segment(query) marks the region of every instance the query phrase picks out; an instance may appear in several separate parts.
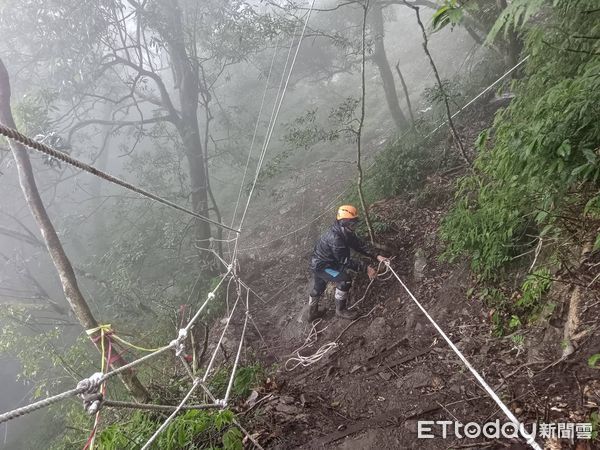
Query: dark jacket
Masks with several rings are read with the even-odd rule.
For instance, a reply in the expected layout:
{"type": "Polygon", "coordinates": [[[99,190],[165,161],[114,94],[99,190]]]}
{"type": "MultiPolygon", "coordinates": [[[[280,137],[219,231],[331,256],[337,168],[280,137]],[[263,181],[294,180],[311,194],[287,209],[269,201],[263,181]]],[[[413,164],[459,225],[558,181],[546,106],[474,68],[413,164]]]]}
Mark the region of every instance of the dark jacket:
{"type": "Polygon", "coordinates": [[[323,270],[326,268],[331,268],[335,270],[342,271],[347,268],[356,271],[364,271],[367,265],[362,261],[350,258],[350,250],[352,249],[364,255],[375,258],[374,254],[368,250],[367,244],[363,241],[353,232],[346,228],[341,227],[337,221],[316,241],[310,264],[311,270],[323,270]]]}

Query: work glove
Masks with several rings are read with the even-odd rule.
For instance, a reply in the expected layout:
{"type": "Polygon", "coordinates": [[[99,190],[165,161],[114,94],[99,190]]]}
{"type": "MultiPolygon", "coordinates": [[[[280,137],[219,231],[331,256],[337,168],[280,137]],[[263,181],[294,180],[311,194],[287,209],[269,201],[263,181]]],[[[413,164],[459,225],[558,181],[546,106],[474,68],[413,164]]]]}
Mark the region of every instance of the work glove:
{"type": "Polygon", "coordinates": [[[381,255],[377,255],[377,260],[380,262],[385,263],[383,262],[388,262],[390,261],[389,258],[385,257],[381,255]]]}
{"type": "Polygon", "coordinates": [[[367,274],[370,280],[373,280],[377,275],[377,270],[371,266],[368,266],[367,269],[367,274]]]}

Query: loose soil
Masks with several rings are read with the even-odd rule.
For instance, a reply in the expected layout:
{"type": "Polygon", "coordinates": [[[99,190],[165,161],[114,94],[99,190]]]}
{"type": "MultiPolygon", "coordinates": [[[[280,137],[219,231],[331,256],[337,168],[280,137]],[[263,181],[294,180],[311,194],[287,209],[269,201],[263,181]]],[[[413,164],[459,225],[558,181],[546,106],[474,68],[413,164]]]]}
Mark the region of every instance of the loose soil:
{"type": "MultiPolygon", "coordinates": [[[[338,345],[310,366],[292,368],[294,361],[287,362],[303,344],[312,328],[303,318],[311,282],[307,266],[314,239],[326,228],[329,217],[285,238],[264,245],[265,236],[294,229],[283,212],[280,221],[255,229],[254,248],[244,254],[242,278],[262,297],[253,299],[252,316],[256,325],[250,330],[249,344],[257,359],[274,372],[246,405],[240,405],[238,414],[264,448],[391,449],[513,449],[528,448],[522,439],[460,439],[451,434],[445,439],[440,438],[441,428],[435,428],[436,439],[418,439],[417,420],[451,420],[481,424],[499,419],[503,424],[507,419],[404,291],[399,282],[388,274],[376,279],[357,309],[364,316],[352,324],[334,316],[333,300],[329,297],[321,302],[328,310],[323,320],[315,325],[318,335],[316,342],[300,352],[305,356],[313,354],[322,346],[337,340],[338,345]]],[[[599,291],[586,289],[582,328],[591,330],[568,359],[555,364],[561,353],[562,326],[571,285],[566,285],[552,321],[523,330],[524,346],[507,337],[493,337],[489,310],[471,290],[477,284],[464,260],[451,265],[438,260],[444,248],[438,237],[439,224],[452,204],[455,181],[460,171],[430,177],[423,191],[377,202],[372,209],[388,227],[376,237],[385,247],[381,253],[394,258],[393,267],[428,312],[522,422],[589,422],[591,412],[599,410],[600,382],[597,369],[588,368],[587,359],[600,348],[600,337],[597,330],[599,291]]],[[[465,119],[461,130],[466,142],[473,142],[476,134],[488,124],[492,115],[479,112],[465,119]]],[[[581,450],[599,447],[588,441],[545,442],[546,448],[574,448],[581,450]]],[[[350,294],[355,301],[363,296],[370,282],[364,274],[358,274],[350,294]]],[[[323,200],[331,187],[325,179],[314,180],[312,195],[323,200]]],[[[287,207],[298,207],[307,194],[302,191],[296,198],[286,198],[287,207]]],[[[591,271],[583,277],[588,283],[593,277],[591,271]]]]}

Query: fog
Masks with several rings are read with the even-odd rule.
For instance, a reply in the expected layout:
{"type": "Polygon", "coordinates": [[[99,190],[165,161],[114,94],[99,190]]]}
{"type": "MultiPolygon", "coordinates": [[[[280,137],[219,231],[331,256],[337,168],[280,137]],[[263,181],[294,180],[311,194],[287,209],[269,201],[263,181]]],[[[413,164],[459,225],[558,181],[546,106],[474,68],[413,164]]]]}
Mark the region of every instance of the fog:
{"type": "MultiPolygon", "coordinates": [[[[220,9],[216,0],[197,7],[192,1],[180,1],[178,10],[154,0],[137,12],[130,1],[104,4],[67,0],[55,2],[2,2],[0,55],[11,77],[13,113],[20,131],[68,152],[72,156],[217,221],[237,226],[265,137],[292,43],[297,43],[307,6],[278,2],[228,2],[220,9]],[[264,91],[264,100],[246,179],[241,186],[264,91]],[[235,207],[242,186],[241,203],[235,207]]],[[[231,233],[202,225],[184,214],[32,151],[30,156],[41,197],[73,267],[84,296],[97,320],[135,336],[156,325],[166,340],[173,327],[173,316],[206,263],[194,244],[207,242],[209,237],[231,239],[231,233]]],[[[360,55],[362,4],[339,5],[334,1],[318,0],[310,20],[264,162],[264,169],[239,242],[242,249],[260,246],[311,220],[354,180],[355,143],[344,139],[295,144],[288,138],[296,119],[313,110],[321,127],[331,127],[330,112],[350,97],[361,97],[360,55]]],[[[0,410],[4,412],[31,401],[36,390],[40,396],[69,388],[100,364],[92,344],[77,341],[85,332],[65,299],[60,280],[19,185],[15,163],[4,140],[0,146],[0,299],[3,330],[0,365],[0,410]]],[[[406,103],[395,65],[403,72],[416,118],[434,123],[444,118],[441,109],[422,94],[436,85],[432,70],[422,50],[422,37],[412,10],[400,4],[383,7],[385,56],[392,71],[400,109],[408,122],[406,103]]],[[[371,162],[386,138],[402,133],[390,113],[379,68],[373,59],[377,34],[370,16],[367,21],[365,122],[363,132],[366,162],[371,162]]],[[[429,33],[431,51],[443,79],[460,91],[461,78],[483,69],[477,64],[485,52],[463,27],[429,33]]],[[[30,428],[41,423],[33,438],[56,437],[46,412],[8,422],[0,427],[1,448],[30,448],[30,428]]],[[[433,8],[422,7],[423,19],[429,27],[433,8]]],[[[226,243],[221,250],[228,256],[231,249],[226,243]]],[[[256,258],[260,249],[246,251],[256,258]]]]}

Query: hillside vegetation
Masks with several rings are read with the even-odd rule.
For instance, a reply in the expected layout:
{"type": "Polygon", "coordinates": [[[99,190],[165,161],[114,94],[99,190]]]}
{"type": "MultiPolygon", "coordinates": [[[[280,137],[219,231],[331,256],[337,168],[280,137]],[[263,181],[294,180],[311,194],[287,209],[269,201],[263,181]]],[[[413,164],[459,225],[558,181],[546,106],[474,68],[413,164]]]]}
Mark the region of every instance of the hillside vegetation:
{"type": "MultiPolygon", "coordinates": [[[[326,315],[326,325],[309,341],[318,324],[303,324],[300,314],[309,289],[306,265],[314,240],[331,221],[336,203],[366,204],[361,213],[370,219],[360,231],[371,236],[443,327],[491,381],[523,421],[538,421],[560,410],[552,419],[590,421],[597,439],[600,387],[592,382],[598,365],[600,281],[600,8],[597,0],[484,0],[324,2],[299,42],[312,40],[291,80],[289,108],[277,124],[276,151],[265,160],[248,150],[271,137],[269,130],[260,135],[262,109],[273,106],[272,119],[306,9],[292,2],[174,2],[156,0],[145,2],[78,2],[7,5],[0,24],[7,37],[0,50],[15,58],[16,121],[22,131],[108,171],[123,172],[138,184],[194,211],[195,220],[94,183],[81,183],[53,157],[32,159],[42,196],[79,279],[89,322],[77,315],[62,276],[59,285],[46,251],[47,229],[39,233],[17,194],[3,198],[0,237],[11,243],[0,279],[2,337],[0,352],[20,362],[20,376],[35,387],[24,397],[35,399],[70,389],[77,381],[112,365],[111,350],[125,363],[169,342],[206,299],[212,301],[184,339],[187,348],[175,358],[168,352],[130,373],[140,388],[136,399],[159,405],[178,405],[190,387],[189,375],[220,399],[229,396],[228,408],[186,410],[171,421],[151,447],[171,450],[205,448],[307,448],[328,446],[360,432],[359,448],[421,448],[408,421],[426,413],[440,414],[441,401],[454,407],[443,411],[480,421],[493,416],[496,406],[488,399],[470,406],[479,388],[429,327],[391,275],[373,286],[359,276],[351,294],[364,299],[364,314],[352,329],[326,315]],[[335,342],[334,350],[308,367],[289,370],[285,363],[304,342],[313,354],[325,341],[335,342]],[[409,45],[399,43],[399,29],[386,30],[384,24],[414,25],[409,45]],[[275,101],[257,111],[264,80],[275,101]],[[403,425],[379,434],[389,410],[403,425]],[[423,41],[412,7],[427,11],[423,41]],[[460,65],[443,49],[472,49],[460,65]],[[471,105],[461,107],[505,73],[505,79],[471,105]],[[427,54],[419,67],[411,61],[423,46],[427,54]],[[287,61],[279,42],[291,40],[287,61]],[[25,41],[18,28],[35,29],[25,41]],[[248,298],[249,311],[233,313],[248,298]],[[581,399],[563,404],[560,396],[581,399]],[[567,368],[576,375],[565,382],[567,368]],[[452,121],[446,113],[461,111],[452,121]]],[[[34,431],[13,440],[21,448],[69,449],[90,446],[103,450],[140,449],[166,419],[167,413],[103,408],[95,423],[76,402],[51,406],[34,431]]],[[[106,398],[130,401],[130,388],[111,381],[106,398]]],[[[19,192],[12,161],[2,172],[5,192],[19,192]]],[[[189,403],[202,404],[214,399],[198,388],[189,403]]],[[[448,443],[431,440],[426,448],[447,448],[448,443]]],[[[8,161],[8,149],[1,148],[0,163],[8,161]]]]}

